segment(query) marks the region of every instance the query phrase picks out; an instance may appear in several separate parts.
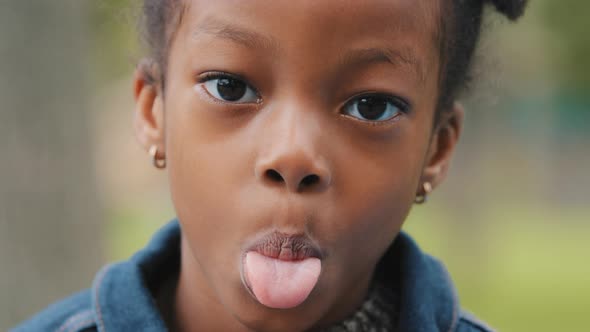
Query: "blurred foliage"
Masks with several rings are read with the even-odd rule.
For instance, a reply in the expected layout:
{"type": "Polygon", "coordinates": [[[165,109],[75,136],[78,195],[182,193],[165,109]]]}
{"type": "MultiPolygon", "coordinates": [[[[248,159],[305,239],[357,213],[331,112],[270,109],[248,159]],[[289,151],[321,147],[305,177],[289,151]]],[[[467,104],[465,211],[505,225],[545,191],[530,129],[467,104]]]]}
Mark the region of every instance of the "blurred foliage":
{"type": "Polygon", "coordinates": [[[578,332],[587,331],[588,322],[587,311],[590,306],[590,265],[584,263],[590,248],[587,237],[590,231],[590,224],[586,223],[590,210],[556,210],[541,206],[503,205],[492,205],[470,226],[457,226],[446,208],[436,204],[414,210],[404,228],[413,235],[424,250],[442,259],[456,283],[463,306],[500,331],[567,331],[578,332]]]}
{"type": "Polygon", "coordinates": [[[140,48],[140,38],[138,35],[138,29],[140,10],[140,1],[136,0],[102,0],[98,1],[92,1],[93,6],[90,6],[90,16],[93,41],[92,45],[93,65],[96,77],[99,82],[103,82],[127,76],[136,63],[140,56],[139,52],[140,48]]]}
{"type": "MultiPolygon", "coordinates": [[[[556,59],[561,70],[560,75],[561,82],[568,90],[572,90],[578,93],[583,94],[590,92],[590,33],[588,33],[588,13],[590,13],[590,1],[584,0],[574,0],[562,1],[546,0],[538,3],[542,8],[542,19],[550,33],[554,34],[553,39],[556,43],[559,55],[556,59]]],[[[531,5],[538,5],[534,1],[531,5]]]]}

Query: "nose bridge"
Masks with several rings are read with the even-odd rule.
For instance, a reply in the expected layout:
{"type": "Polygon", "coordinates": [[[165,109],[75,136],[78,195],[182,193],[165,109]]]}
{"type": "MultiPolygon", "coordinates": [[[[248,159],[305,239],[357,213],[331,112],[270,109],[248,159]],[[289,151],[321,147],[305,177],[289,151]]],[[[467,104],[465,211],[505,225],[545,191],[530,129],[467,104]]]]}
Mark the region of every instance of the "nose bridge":
{"type": "Polygon", "coordinates": [[[286,148],[285,153],[302,154],[307,155],[311,159],[318,149],[318,137],[320,133],[319,128],[319,124],[313,111],[303,103],[285,105],[278,113],[277,125],[277,149],[286,148]]]}
{"type": "Polygon", "coordinates": [[[331,181],[331,174],[322,151],[322,133],[319,120],[320,114],[302,103],[285,103],[273,109],[264,126],[266,144],[256,164],[256,175],[267,185],[283,187],[293,192],[325,190],[331,181]]]}

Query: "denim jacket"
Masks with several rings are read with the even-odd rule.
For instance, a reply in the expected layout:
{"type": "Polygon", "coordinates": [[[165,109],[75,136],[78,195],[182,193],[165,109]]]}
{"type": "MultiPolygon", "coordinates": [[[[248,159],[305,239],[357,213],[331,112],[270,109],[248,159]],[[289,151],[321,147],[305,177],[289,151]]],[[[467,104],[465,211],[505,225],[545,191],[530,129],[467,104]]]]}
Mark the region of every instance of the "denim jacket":
{"type": "MultiPolygon", "coordinates": [[[[106,332],[125,331],[137,331],[156,332],[168,330],[158,310],[151,290],[154,283],[161,279],[158,273],[168,268],[171,261],[178,264],[180,253],[180,226],[176,220],[171,222],[158,231],[147,246],[126,261],[106,266],[97,275],[91,288],[71,296],[51,306],[11,331],[16,332],[43,331],[65,332],[92,331],[106,332]]],[[[449,276],[442,264],[430,256],[422,252],[408,235],[401,232],[380,262],[381,270],[394,285],[399,296],[399,306],[397,314],[398,331],[419,332],[481,332],[492,331],[489,327],[466,312],[460,309],[456,293],[449,276]]]]}

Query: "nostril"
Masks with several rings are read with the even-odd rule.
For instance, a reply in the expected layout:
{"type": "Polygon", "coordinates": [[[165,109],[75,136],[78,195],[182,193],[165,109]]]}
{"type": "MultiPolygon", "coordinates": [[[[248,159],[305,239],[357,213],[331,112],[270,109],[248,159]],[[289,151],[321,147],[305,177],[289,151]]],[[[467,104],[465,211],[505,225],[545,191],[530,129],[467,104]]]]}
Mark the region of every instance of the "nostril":
{"type": "Polygon", "coordinates": [[[304,177],[301,181],[301,186],[306,187],[312,186],[313,185],[319,182],[320,180],[319,176],[315,175],[316,174],[312,174],[304,177]]]}
{"type": "Polygon", "coordinates": [[[272,169],[265,171],[265,176],[274,182],[284,182],[284,180],[280,173],[272,169]]]}

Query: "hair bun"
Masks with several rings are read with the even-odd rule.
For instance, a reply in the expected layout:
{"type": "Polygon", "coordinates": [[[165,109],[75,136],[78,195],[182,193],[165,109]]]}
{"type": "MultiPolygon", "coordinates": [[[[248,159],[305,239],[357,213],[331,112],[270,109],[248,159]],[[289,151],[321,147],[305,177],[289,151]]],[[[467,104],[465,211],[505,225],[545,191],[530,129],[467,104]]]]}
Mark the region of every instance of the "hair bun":
{"type": "Polygon", "coordinates": [[[528,0],[486,0],[491,3],[492,3],[499,12],[503,14],[511,20],[515,20],[522,16],[526,7],[528,0]]]}

